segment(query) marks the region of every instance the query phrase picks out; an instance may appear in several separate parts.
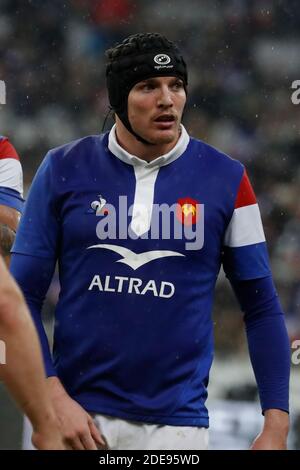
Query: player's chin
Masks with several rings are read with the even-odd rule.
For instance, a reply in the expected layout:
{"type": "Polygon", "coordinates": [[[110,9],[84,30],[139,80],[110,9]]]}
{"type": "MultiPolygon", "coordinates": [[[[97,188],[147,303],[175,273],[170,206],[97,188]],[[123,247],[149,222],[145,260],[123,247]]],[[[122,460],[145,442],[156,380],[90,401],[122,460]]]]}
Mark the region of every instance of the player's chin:
{"type": "Polygon", "coordinates": [[[169,130],[156,130],[151,136],[151,140],[153,143],[160,144],[168,144],[177,141],[178,137],[178,132],[175,131],[177,130],[171,129],[169,130]]]}

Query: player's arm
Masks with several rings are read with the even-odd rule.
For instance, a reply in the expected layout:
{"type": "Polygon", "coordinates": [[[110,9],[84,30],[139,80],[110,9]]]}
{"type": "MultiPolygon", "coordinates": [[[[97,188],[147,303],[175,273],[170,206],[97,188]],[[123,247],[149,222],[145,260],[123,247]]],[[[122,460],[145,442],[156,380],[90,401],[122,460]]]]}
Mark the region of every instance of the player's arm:
{"type": "Polygon", "coordinates": [[[250,357],[258,387],[262,409],[264,416],[264,428],[252,445],[252,449],[259,450],[286,449],[289,426],[289,384],[290,362],[290,346],[283,314],[271,276],[263,278],[245,281],[232,280],[231,282],[244,314],[244,318],[250,357]]]}
{"type": "Polygon", "coordinates": [[[15,282],[9,274],[0,256],[0,339],[4,348],[4,359],[0,365],[0,376],[22,410],[29,418],[33,426],[33,443],[39,449],[65,449],[59,426],[47,388],[38,338],[23,297],[15,282]]]}
{"type": "Polygon", "coordinates": [[[266,243],[259,210],[253,190],[247,176],[244,171],[237,193],[233,214],[225,235],[223,262],[225,272],[231,283],[244,313],[244,317],[250,356],[258,387],[262,409],[265,419],[265,424],[262,432],[253,445],[253,449],[282,449],[286,448],[288,428],[290,353],[289,341],[285,325],[283,313],[275,290],[269,265],[266,243]]]}

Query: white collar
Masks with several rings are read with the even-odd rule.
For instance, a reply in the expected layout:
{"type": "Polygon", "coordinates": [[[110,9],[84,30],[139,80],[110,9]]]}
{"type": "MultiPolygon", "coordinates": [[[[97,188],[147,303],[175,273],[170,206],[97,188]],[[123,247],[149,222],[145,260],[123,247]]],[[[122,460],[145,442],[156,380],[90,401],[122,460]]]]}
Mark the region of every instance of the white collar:
{"type": "Polygon", "coordinates": [[[149,168],[157,166],[163,166],[168,164],[172,162],[178,158],[183,154],[187,147],[189,142],[189,136],[186,130],[181,123],[181,134],[178,141],[174,147],[167,153],[155,159],[150,162],[148,162],[136,156],[131,154],[121,147],[117,141],[116,134],[116,123],[114,125],[109,133],[108,147],[111,152],[118,158],[124,162],[133,166],[140,165],[149,168]]]}

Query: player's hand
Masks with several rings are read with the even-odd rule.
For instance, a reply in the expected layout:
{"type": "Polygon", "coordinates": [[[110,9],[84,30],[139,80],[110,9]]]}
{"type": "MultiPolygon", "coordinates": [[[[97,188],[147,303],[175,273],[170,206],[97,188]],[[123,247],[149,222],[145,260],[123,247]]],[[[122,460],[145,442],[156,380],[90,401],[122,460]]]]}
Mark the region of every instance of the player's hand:
{"type": "Polygon", "coordinates": [[[67,394],[61,385],[57,387],[58,379],[54,378],[53,377],[50,389],[51,390],[52,400],[56,414],[60,422],[63,438],[69,449],[76,450],[96,450],[100,448],[105,448],[106,444],[92,418],[80,405],[67,394]]]}
{"type": "Polygon", "coordinates": [[[256,437],[250,449],[253,450],[287,450],[287,438],[280,433],[273,432],[263,431],[256,437]]]}
{"type": "Polygon", "coordinates": [[[289,426],[289,417],[287,413],[283,411],[275,409],[271,409],[266,411],[265,412],[265,420],[264,427],[262,431],[256,438],[251,446],[251,450],[287,450],[287,441],[289,426]]]}
{"type": "Polygon", "coordinates": [[[32,439],[32,443],[36,449],[41,450],[67,450],[68,447],[64,440],[61,428],[58,419],[47,419],[43,424],[43,426],[38,426],[33,430],[32,439]]]}
{"type": "Polygon", "coordinates": [[[105,447],[105,443],[91,417],[78,403],[69,397],[67,396],[56,400],[55,407],[56,412],[59,417],[64,439],[70,449],[77,450],[96,450],[100,447],[105,447]]]}

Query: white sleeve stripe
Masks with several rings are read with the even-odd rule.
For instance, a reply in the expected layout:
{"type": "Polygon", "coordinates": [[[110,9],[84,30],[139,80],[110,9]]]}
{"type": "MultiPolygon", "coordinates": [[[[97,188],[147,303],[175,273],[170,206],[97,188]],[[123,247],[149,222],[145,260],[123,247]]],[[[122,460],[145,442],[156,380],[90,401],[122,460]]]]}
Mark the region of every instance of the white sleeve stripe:
{"type": "Polygon", "coordinates": [[[226,232],[224,242],[225,246],[232,247],[240,247],[254,244],[264,242],[265,238],[258,203],[246,206],[235,209],[231,220],[226,232]]]}
{"type": "Polygon", "coordinates": [[[12,158],[6,158],[4,159],[0,159],[0,187],[4,187],[12,189],[18,192],[23,196],[23,180],[22,167],[20,161],[12,158]]]}

